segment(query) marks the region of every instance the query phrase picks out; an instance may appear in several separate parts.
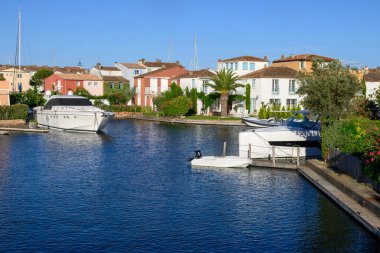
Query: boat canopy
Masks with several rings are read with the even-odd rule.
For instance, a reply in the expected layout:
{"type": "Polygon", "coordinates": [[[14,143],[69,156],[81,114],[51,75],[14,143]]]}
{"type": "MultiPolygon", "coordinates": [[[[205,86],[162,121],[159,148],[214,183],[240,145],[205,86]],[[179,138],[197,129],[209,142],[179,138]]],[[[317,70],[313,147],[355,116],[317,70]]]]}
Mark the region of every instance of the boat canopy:
{"type": "Polygon", "coordinates": [[[60,97],[59,97],[57,97],[49,100],[45,105],[45,107],[60,106],[92,106],[91,102],[86,98],[83,97],[79,98],[60,97]]]}

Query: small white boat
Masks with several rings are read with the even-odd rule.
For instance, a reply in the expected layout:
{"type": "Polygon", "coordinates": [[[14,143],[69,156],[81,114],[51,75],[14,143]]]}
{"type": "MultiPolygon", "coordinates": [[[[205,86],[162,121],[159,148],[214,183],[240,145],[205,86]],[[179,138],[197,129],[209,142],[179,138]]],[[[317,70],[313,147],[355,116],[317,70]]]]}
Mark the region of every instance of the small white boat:
{"type": "Polygon", "coordinates": [[[252,162],[252,160],[248,158],[246,158],[235,156],[227,156],[223,157],[211,156],[202,156],[204,157],[192,159],[191,161],[191,165],[193,166],[202,167],[209,167],[230,168],[244,168],[249,166],[252,162]]]}
{"type": "Polygon", "coordinates": [[[45,127],[59,130],[68,131],[95,132],[99,132],[104,129],[114,115],[114,113],[105,111],[97,107],[93,106],[87,98],[81,96],[67,95],[57,95],[51,97],[44,106],[41,106],[33,108],[36,115],[37,123],[39,127],[45,127]]]}
{"type": "Polygon", "coordinates": [[[247,126],[259,128],[263,128],[267,127],[278,126],[282,124],[284,122],[280,121],[276,121],[275,118],[264,119],[260,119],[253,117],[246,117],[242,118],[242,120],[247,126]]]}

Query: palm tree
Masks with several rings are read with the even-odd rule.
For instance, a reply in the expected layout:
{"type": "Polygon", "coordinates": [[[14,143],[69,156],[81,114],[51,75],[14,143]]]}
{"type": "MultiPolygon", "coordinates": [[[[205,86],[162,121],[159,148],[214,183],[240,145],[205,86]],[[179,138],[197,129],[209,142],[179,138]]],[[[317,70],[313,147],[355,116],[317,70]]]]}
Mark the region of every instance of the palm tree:
{"type": "Polygon", "coordinates": [[[220,93],[221,97],[221,114],[222,118],[227,116],[227,112],[228,98],[230,94],[231,91],[236,91],[236,89],[240,87],[244,87],[244,85],[237,83],[239,76],[234,73],[231,69],[226,70],[225,68],[224,68],[220,70],[215,73],[217,74],[210,78],[213,83],[209,83],[208,86],[212,87],[215,91],[220,93]]]}

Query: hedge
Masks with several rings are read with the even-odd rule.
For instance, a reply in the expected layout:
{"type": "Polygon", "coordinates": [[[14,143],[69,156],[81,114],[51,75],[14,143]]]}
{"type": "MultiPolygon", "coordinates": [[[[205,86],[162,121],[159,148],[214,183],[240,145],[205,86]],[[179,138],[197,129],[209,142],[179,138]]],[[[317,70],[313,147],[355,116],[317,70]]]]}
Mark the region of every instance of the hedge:
{"type": "Polygon", "coordinates": [[[140,112],[142,111],[142,107],[140,106],[131,106],[125,105],[121,104],[123,105],[104,105],[100,106],[103,110],[107,111],[116,112],[140,112]]]}
{"type": "Polygon", "coordinates": [[[25,120],[27,118],[28,114],[28,106],[24,104],[14,104],[16,105],[4,106],[0,106],[0,120],[4,120],[19,119],[25,120]]]}

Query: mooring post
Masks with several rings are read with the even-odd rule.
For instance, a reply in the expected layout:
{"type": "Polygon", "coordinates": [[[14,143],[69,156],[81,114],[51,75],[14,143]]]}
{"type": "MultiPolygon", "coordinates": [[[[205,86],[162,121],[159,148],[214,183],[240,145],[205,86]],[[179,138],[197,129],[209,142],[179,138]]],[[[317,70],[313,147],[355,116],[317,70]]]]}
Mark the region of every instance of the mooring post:
{"type": "Polygon", "coordinates": [[[297,168],[299,168],[300,162],[300,146],[298,146],[297,149],[297,168]]]}
{"type": "Polygon", "coordinates": [[[249,151],[248,149],[249,154],[248,152],[248,158],[251,158],[251,142],[249,145],[249,151]]]}
{"type": "Polygon", "coordinates": [[[228,143],[224,142],[223,149],[223,157],[226,156],[226,150],[227,144],[228,143]]]}
{"type": "Polygon", "coordinates": [[[275,157],[276,159],[275,154],[275,146],[272,146],[272,166],[275,167],[276,165],[275,164],[275,159],[276,161],[275,157]]]}

